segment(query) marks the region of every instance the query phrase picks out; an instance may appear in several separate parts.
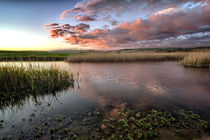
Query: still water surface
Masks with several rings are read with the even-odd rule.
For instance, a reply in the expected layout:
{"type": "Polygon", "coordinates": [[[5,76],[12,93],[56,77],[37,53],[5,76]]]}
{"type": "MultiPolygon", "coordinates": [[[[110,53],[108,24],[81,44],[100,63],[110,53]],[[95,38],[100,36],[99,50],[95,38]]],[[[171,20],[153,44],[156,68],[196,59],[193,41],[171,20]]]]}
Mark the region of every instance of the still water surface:
{"type": "MultiPolygon", "coordinates": [[[[168,110],[185,109],[192,110],[196,113],[200,114],[202,118],[210,120],[210,69],[199,69],[185,68],[177,63],[175,62],[136,63],[119,63],[115,64],[105,63],[101,64],[87,63],[74,64],[63,62],[40,62],[39,61],[39,66],[48,67],[55,64],[59,68],[72,71],[76,76],[79,72],[79,77],[75,83],[74,89],[70,89],[59,92],[55,96],[49,95],[35,98],[28,98],[22,103],[4,108],[0,109],[0,119],[6,121],[6,127],[0,130],[0,135],[14,130],[10,127],[13,123],[17,128],[26,129],[33,125],[35,125],[37,121],[47,116],[51,116],[59,114],[69,115],[80,112],[90,110],[97,107],[98,108],[105,109],[118,104],[125,103],[129,106],[137,108],[141,110],[153,109],[168,110]],[[35,112],[37,114],[43,113],[45,115],[37,115],[36,116],[33,122],[27,122],[23,123],[23,118],[27,120],[29,118],[30,114],[35,112]],[[50,107],[48,106],[50,102],[50,107]]],[[[22,65],[27,66],[30,62],[1,62],[2,65],[22,65]]],[[[31,62],[36,66],[37,62],[31,62]]]]}

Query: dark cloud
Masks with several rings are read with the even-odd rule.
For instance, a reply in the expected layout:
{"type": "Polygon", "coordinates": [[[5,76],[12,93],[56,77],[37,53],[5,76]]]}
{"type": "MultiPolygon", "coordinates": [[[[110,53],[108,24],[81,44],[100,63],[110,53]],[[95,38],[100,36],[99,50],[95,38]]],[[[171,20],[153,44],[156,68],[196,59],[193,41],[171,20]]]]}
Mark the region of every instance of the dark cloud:
{"type": "MultiPolygon", "coordinates": [[[[72,13],[70,14],[82,15],[82,13],[85,13],[89,15],[87,16],[97,16],[102,14],[107,16],[114,13],[120,15],[120,14],[129,10],[133,10],[133,9],[137,11],[138,9],[150,11],[150,12],[154,10],[155,8],[156,10],[158,9],[176,6],[180,4],[182,4],[186,2],[192,2],[196,3],[201,1],[203,0],[90,0],[88,1],[83,1],[78,3],[73,9],[65,10],[61,15],[61,19],[65,18],[68,14],[72,13]]],[[[203,1],[207,1],[209,0],[205,0],[203,1]]]]}
{"type": "Polygon", "coordinates": [[[0,2],[28,2],[26,3],[35,2],[67,2],[70,0],[58,0],[60,1],[56,0],[0,0],[0,2]]]}
{"type": "Polygon", "coordinates": [[[85,15],[84,16],[78,15],[76,15],[72,17],[75,18],[73,19],[80,21],[87,21],[85,22],[90,21],[95,21],[97,20],[93,17],[85,15]]]}
{"type": "Polygon", "coordinates": [[[138,41],[139,40],[146,40],[161,39],[182,35],[196,33],[202,32],[206,32],[210,31],[210,15],[208,14],[210,11],[210,7],[208,6],[203,6],[205,7],[194,8],[190,10],[188,10],[184,12],[177,12],[174,14],[170,15],[166,14],[158,15],[153,15],[149,17],[150,18],[144,20],[142,19],[138,19],[132,22],[125,22],[120,25],[117,29],[119,30],[120,29],[127,30],[130,32],[126,35],[138,41]]]}
{"type": "Polygon", "coordinates": [[[119,24],[120,23],[116,20],[110,20],[111,25],[115,26],[119,24]]]}
{"type": "Polygon", "coordinates": [[[72,26],[68,24],[59,25],[58,23],[51,23],[53,24],[49,24],[45,25],[45,27],[49,32],[51,37],[54,38],[61,37],[65,39],[65,41],[66,39],[67,41],[70,36],[78,36],[85,33],[86,32],[87,32],[90,27],[88,24],[81,23],[75,26],[72,26]]]}

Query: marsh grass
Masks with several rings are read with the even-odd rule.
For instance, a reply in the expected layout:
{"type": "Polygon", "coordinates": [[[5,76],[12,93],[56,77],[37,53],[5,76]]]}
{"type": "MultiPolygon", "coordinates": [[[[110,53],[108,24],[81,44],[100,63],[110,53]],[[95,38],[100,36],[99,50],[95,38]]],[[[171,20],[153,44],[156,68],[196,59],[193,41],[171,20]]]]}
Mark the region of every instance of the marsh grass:
{"type": "Polygon", "coordinates": [[[33,66],[30,64],[27,68],[23,66],[0,66],[0,107],[4,106],[11,103],[17,102],[21,100],[23,100],[31,95],[41,95],[51,93],[53,93],[60,90],[65,89],[71,86],[73,87],[74,80],[73,78],[73,74],[68,72],[59,70],[55,67],[45,68],[38,66],[33,66]]]}
{"type": "Polygon", "coordinates": [[[80,55],[69,56],[67,59],[68,62],[80,63],[81,62],[96,62],[94,63],[101,62],[136,62],[153,61],[178,61],[183,59],[187,54],[187,53],[180,52],[172,53],[161,53],[149,52],[151,53],[145,52],[124,52],[120,53],[112,52],[100,52],[96,53],[88,53],[80,55]]]}
{"type": "Polygon", "coordinates": [[[183,59],[182,64],[187,67],[197,67],[210,68],[210,53],[209,51],[207,52],[198,52],[189,54],[188,56],[183,59]]]}
{"type": "Polygon", "coordinates": [[[69,56],[67,59],[68,62],[77,63],[85,62],[102,63],[111,63],[130,62],[140,62],[159,61],[180,61],[184,66],[189,67],[209,68],[210,68],[210,51],[208,50],[204,51],[203,49],[203,51],[193,52],[160,52],[162,53],[156,52],[93,52],[69,56]]]}

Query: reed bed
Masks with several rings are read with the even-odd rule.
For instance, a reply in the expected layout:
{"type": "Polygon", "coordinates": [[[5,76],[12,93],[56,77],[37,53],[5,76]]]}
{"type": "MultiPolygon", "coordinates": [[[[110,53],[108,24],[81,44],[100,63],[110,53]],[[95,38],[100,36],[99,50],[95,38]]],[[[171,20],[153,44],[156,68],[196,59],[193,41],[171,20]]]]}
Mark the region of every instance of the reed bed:
{"type": "Polygon", "coordinates": [[[189,54],[188,56],[183,59],[182,64],[187,67],[193,67],[206,68],[210,68],[210,53],[209,51],[207,52],[198,52],[189,54]]]}
{"type": "Polygon", "coordinates": [[[41,95],[49,93],[53,93],[60,90],[73,86],[74,81],[73,76],[73,74],[65,71],[58,70],[58,69],[54,67],[46,68],[42,68],[38,66],[34,66],[30,65],[30,66],[26,68],[22,66],[18,67],[19,66],[0,66],[0,107],[5,104],[9,104],[11,102],[16,102],[20,100],[22,100],[31,95],[41,95]]]}
{"type": "Polygon", "coordinates": [[[112,52],[103,53],[97,52],[99,53],[88,53],[79,55],[69,56],[67,59],[68,62],[78,63],[83,62],[96,62],[94,63],[101,62],[132,62],[157,61],[178,61],[183,59],[187,54],[187,53],[178,52],[174,53],[159,53],[149,52],[151,53],[145,52],[124,52],[120,53],[112,52]]]}

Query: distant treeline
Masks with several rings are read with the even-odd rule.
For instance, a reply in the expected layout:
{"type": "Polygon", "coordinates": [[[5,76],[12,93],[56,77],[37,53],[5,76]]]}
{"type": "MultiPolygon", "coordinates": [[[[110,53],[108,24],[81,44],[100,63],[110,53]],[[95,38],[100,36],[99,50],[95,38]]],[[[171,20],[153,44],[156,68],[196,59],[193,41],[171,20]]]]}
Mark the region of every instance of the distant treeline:
{"type": "Polygon", "coordinates": [[[146,51],[161,52],[186,52],[197,51],[206,50],[210,50],[210,46],[206,47],[202,47],[190,48],[138,48],[130,49],[126,49],[116,50],[119,52],[135,51],[146,51]]]}

